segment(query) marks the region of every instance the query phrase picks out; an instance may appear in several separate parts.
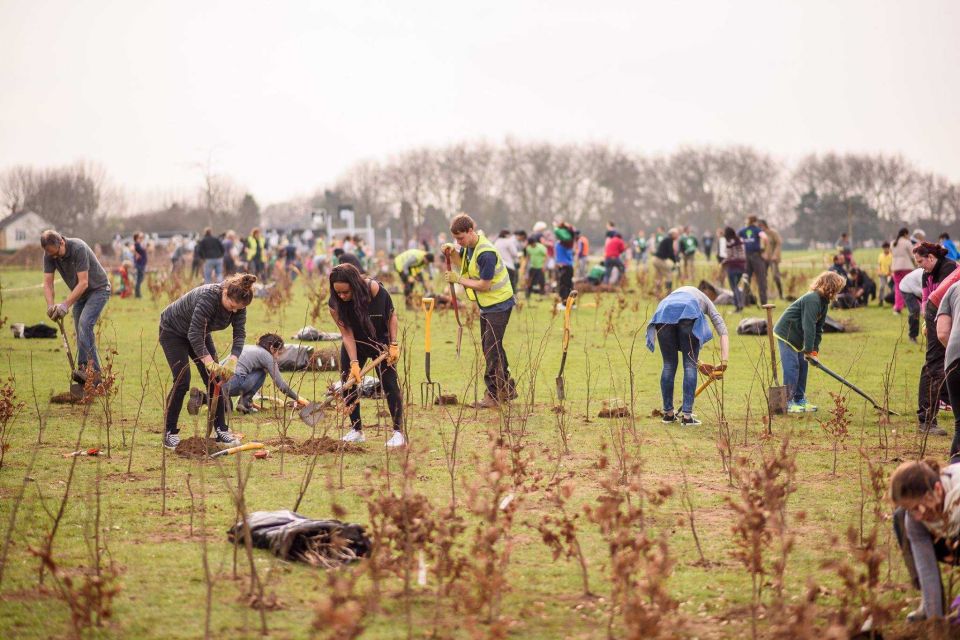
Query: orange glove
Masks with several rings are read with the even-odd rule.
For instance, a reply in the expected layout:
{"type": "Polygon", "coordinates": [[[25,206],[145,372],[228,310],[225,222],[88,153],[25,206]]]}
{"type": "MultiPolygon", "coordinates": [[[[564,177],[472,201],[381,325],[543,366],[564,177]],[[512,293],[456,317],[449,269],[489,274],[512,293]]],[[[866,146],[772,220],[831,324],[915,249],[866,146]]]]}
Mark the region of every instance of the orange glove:
{"type": "Polygon", "coordinates": [[[400,346],[396,343],[391,343],[388,347],[388,351],[387,364],[392,365],[396,363],[399,359],[400,355],[400,346]]]}
{"type": "Polygon", "coordinates": [[[350,370],[349,377],[354,380],[355,384],[360,385],[362,382],[361,369],[358,361],[355,360],[350,362],[350,370]]]}

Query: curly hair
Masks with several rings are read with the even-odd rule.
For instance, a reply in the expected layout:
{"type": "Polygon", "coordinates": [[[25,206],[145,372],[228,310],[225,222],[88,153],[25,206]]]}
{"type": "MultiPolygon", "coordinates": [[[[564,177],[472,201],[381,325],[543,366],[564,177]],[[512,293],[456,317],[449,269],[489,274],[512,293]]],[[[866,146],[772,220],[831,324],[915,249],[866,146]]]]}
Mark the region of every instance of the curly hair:
{"type": "Polygon", "coordinates": [[[829,300],[834,298],[846,285],[846,280],[838,274],[832,271],[824,271],[815,278],[810,286],[810,290],[816,292],[823,297],[829,300]]]}

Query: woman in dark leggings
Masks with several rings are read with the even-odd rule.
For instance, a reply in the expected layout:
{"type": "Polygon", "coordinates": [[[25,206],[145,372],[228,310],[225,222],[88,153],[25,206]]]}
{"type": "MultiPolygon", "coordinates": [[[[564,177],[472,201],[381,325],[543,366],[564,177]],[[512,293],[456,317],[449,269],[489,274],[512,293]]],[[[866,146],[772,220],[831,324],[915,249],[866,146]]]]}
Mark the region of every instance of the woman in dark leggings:
{"type": "Polygon", "coordinates": [[[927,338],[924,364],[921,369],[919,381],[917,418],[919,431],[934,435],[948,435],[939,425],[938,418],[941,402],[947,402],[949,398],[944,382],[945,374],[945,348],[936,337],[937,333],[937,309],[935,305],[926,303],[926,299],[957,267],[957,263],[946,258],[947,250],[938,244],[922,242],[914,247],[913,254],[919,267],[924,268],[923,281],[923,316],[921,320],[927,338]]]}
{"type": "MultiPolygon", "coordinates": [[[[236,370],[236,364],[244,346],[246,309],[253,299],[253,286],[257,277],[247,274],[236,274],[217,284],[202,285],[193,289],[168,306],[161,314],[159,341],[172,372],[173,386],[168,397],[163,445],[173,450],[180,443],[178,421],[184,398],[190,386],[190,361],[193,361],[209,393],[213,391],[212,381],[227,382],[236,370]],[[222,329],[232,325],[233,340],[230,356],[224,365],[219,364],[211,332],[222,329]]],[[[237,440],[229,431],[226,424],[224,407],[226,399],[216,402],[214,422],[217,442],[226,445],[238,444],[237,440]]],[[[192,414],[198,413],[204,394],[192,388],[187,410],[192,414]]]]}
{"type": "Polygon", "coordinates": [[[384,287],[375,280],[363,277],[358,269],[350,264],[340,264],[331,271],[329,278],[331,289],[329,304],[330,312],[342,335],[342,347],[340,357],[340,367],[343,382],[352,377],[357,386],[345,398],[348,405],[353,404],[350,416],[352,429],[342,440],[358,443],[364,441],[358,393],[361,382],[361,367],[366,361],[376,358],[385,348],[389,351],[386,361],[377,366],[377,370],[393,422],[394,432],[386,444],[390,447],[399,447],[407,444],[402,431],[402,397],[395,365],[399,357],[399,346],[397,341],[398,321],[392,300],[384,287]]]}

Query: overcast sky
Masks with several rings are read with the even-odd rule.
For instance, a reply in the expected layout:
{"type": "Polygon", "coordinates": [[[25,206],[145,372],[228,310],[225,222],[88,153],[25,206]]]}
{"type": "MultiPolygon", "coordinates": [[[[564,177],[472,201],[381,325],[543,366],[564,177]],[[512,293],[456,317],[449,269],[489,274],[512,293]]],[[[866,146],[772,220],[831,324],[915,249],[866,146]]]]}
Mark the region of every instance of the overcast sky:
{"type": "Polygon", "coordinates": [[[0,169],[17,164],[52,165],[84,159],[101,163],[112,180],[135,192],[193,188],[201,177],[196,165],[212,157],[215,167],[248,187],[263,204],[303,194],[330,182],[356,160],[384,157],[411,147],[481,139],[498,143],[506,137],[564,142],[600,140],[638,151],[668,151],[685,144],[749,144],[789,159],[816,150],[901,152],[920,166],[960,179],[960,2],[952,0],[625,2],[319,2],[0,0],[0,169]]]}

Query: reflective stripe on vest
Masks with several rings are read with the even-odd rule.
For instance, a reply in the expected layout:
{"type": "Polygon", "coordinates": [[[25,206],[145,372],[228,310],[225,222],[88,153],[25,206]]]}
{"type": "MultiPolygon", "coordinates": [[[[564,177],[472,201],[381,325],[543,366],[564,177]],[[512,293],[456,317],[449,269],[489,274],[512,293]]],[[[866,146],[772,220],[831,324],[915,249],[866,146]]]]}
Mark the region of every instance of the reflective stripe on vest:
{"type": "Polygon", "coordinates": [[[469,299],[476,301],[481,308],[486,308],[506,301],[513,297],[514,293],[508,274],[501,257],[493,244],[483,234],[478,234],[479,238],[469,263],[465,260],[461,260],[461,274],[473,279],[480,279],[478,259],[481,254],[487,252],[492,252],[496,255],[497,259],[494,275],[491,281],[491,288],[487,291],[479,291],[466,287],[466,292],[469,299]]]}

